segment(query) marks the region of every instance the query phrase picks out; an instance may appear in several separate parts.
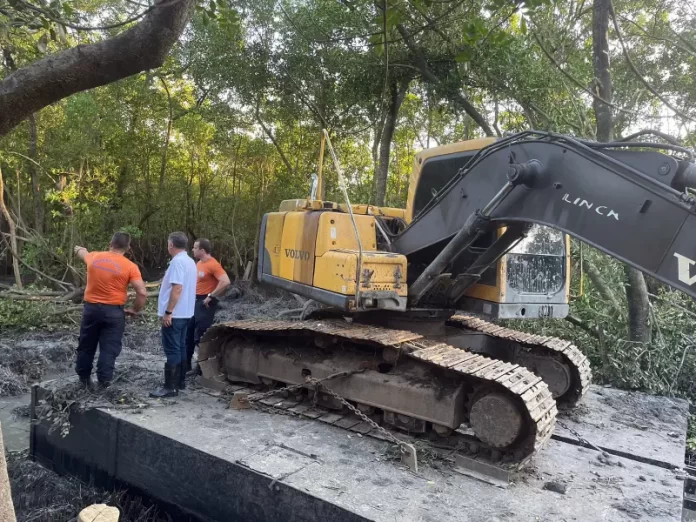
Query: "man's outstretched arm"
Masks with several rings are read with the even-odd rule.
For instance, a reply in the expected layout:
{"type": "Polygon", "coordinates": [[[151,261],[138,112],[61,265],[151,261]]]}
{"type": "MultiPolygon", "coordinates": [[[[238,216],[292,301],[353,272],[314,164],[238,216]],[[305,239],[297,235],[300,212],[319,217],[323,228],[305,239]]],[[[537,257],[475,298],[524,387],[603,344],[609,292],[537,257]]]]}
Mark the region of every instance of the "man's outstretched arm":
{"type": "Polygon", "coordinates": [[[86,247],[78,246],[74,246],[74,251],[77,257],[84,262],[89,252],[86,247]]]}

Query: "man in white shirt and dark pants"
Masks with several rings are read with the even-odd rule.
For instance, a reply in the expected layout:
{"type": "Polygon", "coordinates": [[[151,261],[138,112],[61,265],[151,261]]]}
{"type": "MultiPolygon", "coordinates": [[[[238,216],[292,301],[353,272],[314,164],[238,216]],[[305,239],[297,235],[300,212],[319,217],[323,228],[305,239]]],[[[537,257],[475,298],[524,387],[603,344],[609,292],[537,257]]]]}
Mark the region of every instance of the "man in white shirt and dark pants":
{"type": "Polygon", "coordinates": [[[160,398],[177,396],[180,385],[180,376],[187,361],[186,342],[186,333],[189,320],[194,314],[197,277],[196,263],[187,253],[188,238],[184,232],[174,232],[169,235],[168,242],[168,251],[172,258],[162,281],[158,299],[158,315],[161,321],[162,344],[166,359],[164,374],[164,387],[157,391],[150,393],[151,397],[160,398]]]}

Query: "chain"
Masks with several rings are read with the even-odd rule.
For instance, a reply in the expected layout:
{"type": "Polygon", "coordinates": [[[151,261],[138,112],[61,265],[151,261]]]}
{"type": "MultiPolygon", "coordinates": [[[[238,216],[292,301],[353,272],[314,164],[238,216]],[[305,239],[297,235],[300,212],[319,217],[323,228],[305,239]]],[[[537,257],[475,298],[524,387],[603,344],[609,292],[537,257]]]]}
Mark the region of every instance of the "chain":
{"type": "Polygon", "coordinates": [[[316,383],[333,397],[339,401],[364,422],[370,425],[374,429],[380,432],[392,442],[400,447],[406,446],[408,444],[395,437],[392,433],[391,433],[372,419],[355,407],[342,397],[322,383],[316,383]]]}
{"type": "Polygon", "coordinates": [[[298,384],[251,395],[248,398],[249,402],[257,402],[283,392],[291,392],[299,390],[308,385],[313,385],[315,389],[314,402],[316,406],[317,395],[316,391],[320,388],[339,401],[360,419],[385,436],[388,440],[402,448],[408,444],[397,438],[391,433],[334,391],[323,383],[342,377],[345,377],[364,372],[365,368],[356,370],[339,372],[328,376],[322,379],[315,379],[307,376],[304,383],[298,384]]]}
{"type": "Polygon", "coordinates": [[[561,421],[557,419],[557,424],[561,427],[569,431],[573,435],[575,436],[580,443],[604,454],[608,453],[596,445],[592,443],[583,437],[575,430],[571,428],[565,424],[561,421]]]}
{"type": "Polygon", "coordinates": [[[365,372],[365,367],[357,370],[345,371],[332,374],[322,379],[315,379],[308,376],[305,378],[305,382],[299,384],[271,390],[267,392],[254,394],[249,396],[248,399],[251,402],[256,402],[284,392],[293,392],[301,389],[308,385],[308,384],[316,386],[322,383],[342,377],[347,377],[355,374],[365,372]]]}

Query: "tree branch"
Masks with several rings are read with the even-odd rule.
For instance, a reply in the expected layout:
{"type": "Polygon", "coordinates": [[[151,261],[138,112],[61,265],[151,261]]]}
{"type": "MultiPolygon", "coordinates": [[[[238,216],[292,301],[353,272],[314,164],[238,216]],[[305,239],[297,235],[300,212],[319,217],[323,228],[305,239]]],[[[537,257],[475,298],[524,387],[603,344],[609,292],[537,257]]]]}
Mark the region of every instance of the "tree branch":
{"type": "MultiPolygon", "coordinates": [[[[415,43],[406,30],[403,24],[397,24],[397,30],[404,40],[404,42],[412,54],[421,75],[425,81],[436,86],[442,87],[442,82],[432,71],[428,65],[427,60],[421,49],[415,43]]],[[[452,97],[454,102],[461,106],[464,110],[483,130],[487,136],[495,136],[495,133],[481,113],[461,94],[457,92],[449,92],[448,94],[452,97]]]]}
{"type": "MultiPolygon", "coordinates": [[[[659,37],[650,33],[649,31],[640,25],[635,21],[625,16],[619,14],[618,17],[637,28],[645,36],[653,40],[673,45],[679,48],[685,52],[696,58],[696,52],[678,42],[674,40],[662,37],[659,37]]],[[[681,35],[676,34],[678,38],[682,39],[681,35]]],[[[674,31],[670,26],[670,30],[674,31]]]]}
{"type": "Polygon", "coordinates": [[[178,0],[174,2],[158,2],[158,8],[151,11],[135,26],[117,36],[95,44],[78,46],[47,57],[19,70],[0,81],[0,136],[3,136],[31,114],[50,104],[76,93],[107,84],[143,71],[161,66],[170,50],[187,24],[196,0],[178,0]]]}
{"type": "Polygon", "coordinates": [[[652,86],[636,68],[629,54],[617,21],[617,17],[614,10],[613,3],[609,0],[609,9],[613,24],[622,49],[623,54],[629,67],[636,76],[647,89],[667,107],[673,111],[674,111],[675,115],[690,121],[696,122],[696,120],[675,107],[663,96],[655,90],[652,86]]]}
{"type": "Polygon", "coordinates": [[[590,90],[577,79],[565,70],[546,48],[535,31],[532,31],[531,34],[545,55],[552,63],[565,77],[587,94],[599,101],[620,112],[630,115],[643,118],[660,119],[667,119],[673,116],[647,115],[641,114],[635,111],[629,110],[609,102],[590,90]]]}
{"type": "Polygon", "coordinates": [[[171,137],[173,122],[173,106],[171,94],[167,84],[163,77],[160,76],[159,79],[166,93],[168,102],[168,116],[167,129],[162,153],[158,187],[158,194],[162,194],[165,178],[168,155],[168,150],[171,137]]]}
{"type": "Polygon", "coordinates": [[[611,288],[606,282],[594,264],[585,259],[584,263],[584,267],[591,281],[602,297],[608,302],[609,302],[616,312],[620,314],[622,313],[622,307],[618,299],[611,288]]]}
{"type": "Polygon", "coordinates": [[[255,115],[258,122],[275,147],[287,169],[289,173],[293,173],[293,169],[291,164],[280,146],[280,145],[271,131],[264,123],[260,115],[260,98],[258,98],[256,105],[255,115]]]}
{"type": "Polygon", "coordinates": [[[123,21],[104,26],[81,26],[62,19],[56,18],[48,11],[23,0],[17,0],[19,4],[20,4],[49,20],[75,30],[82,31],[94,31],[115,29],[136,21],[140,19],[155,8],[173,4],[182,0],[170,0],[165,4],[164,2],[157,5],[148,6],[145,10],[123,21]]]}
{"type": "Polygon", "coordinates": [[[600,336],[597,329],[594,328],[583,321],[579,318],[570,314],[565,317],[565,320],[574,325],[581,328],[594,337],[599,338],[600,336]]]}

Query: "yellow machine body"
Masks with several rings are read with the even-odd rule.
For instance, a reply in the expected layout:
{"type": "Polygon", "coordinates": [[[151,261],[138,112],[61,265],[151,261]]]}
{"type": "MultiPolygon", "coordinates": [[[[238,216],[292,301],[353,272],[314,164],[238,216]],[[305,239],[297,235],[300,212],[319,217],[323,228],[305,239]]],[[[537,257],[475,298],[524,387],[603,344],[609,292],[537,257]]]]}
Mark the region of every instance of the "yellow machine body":
{"type": "MultiPolygon", "coordinates": [[[[306,200],[288,200],[280,204],[281,211],[267,214],[264,219],[263,242],[265,253],[259,277],[301,295],[326,297],[333,293],[335,300],[352,309],[357,295],[361,302],[361,308],[405,309],[407,292],[406,278],[407,272],[407,261],[404,255],[377,251],[376,226],[374,214],[383,215],[380,209],[363,205],[354,210],[355,228],[349,213],[339,211],[337,204],[306,200]],[[356,227],[358,232],[360,245],[355,233],[356,227]]],[[[386,211],[398,214],[398,209],[385,209],[386,211]]]]}
{"type": "MultiPolygon", "coordinates": [[[[433,173],[427,166],[430,159],[449,162],[452,168],[494,141],[494,137],[456,143],[423,150],[416,155],[409,183],[408,199],[405,209],[359,204],[351,204],[355,226],[345,204],[309,199],[283,200],[278,211],[265,215],[262,230],[263,257],[259,269],[261,280],[325,303],[330,301],[345,309],[356,309],[355,297],[361,300],[360,309],[373,307],[405,311],[407,304],[407,259],[404,255],[378,250],[377,217],[383,223],[396,220],[407,226],[422,209],[425,194],[439,190],[450,178],[441,169],[433,173]],[[358,231],[362,247],[362,257],[354,229],[358,231]]],[[[563,285],[559,279],[546,295],[525,294],[525,289],[511,285],[511,276],[522,277],[519,269],[511,269],[507,255],[487,271],[478,283],[466,292],[466,309],[502,318],[529,316],[559,316],[567,306],[570,277],[569,254],[569,237],[557,237],[557,247],[562,249],[563,267],[556,263],[556,279],[563,278],[563,285]]],[[[504,232],[504,226],[491,235],[490,242],[504,232]]],[[[536,252],[517,252],[519,258],[536,252]]],[[[517,266],[526,266],[525,260],[517,266]]]]}

